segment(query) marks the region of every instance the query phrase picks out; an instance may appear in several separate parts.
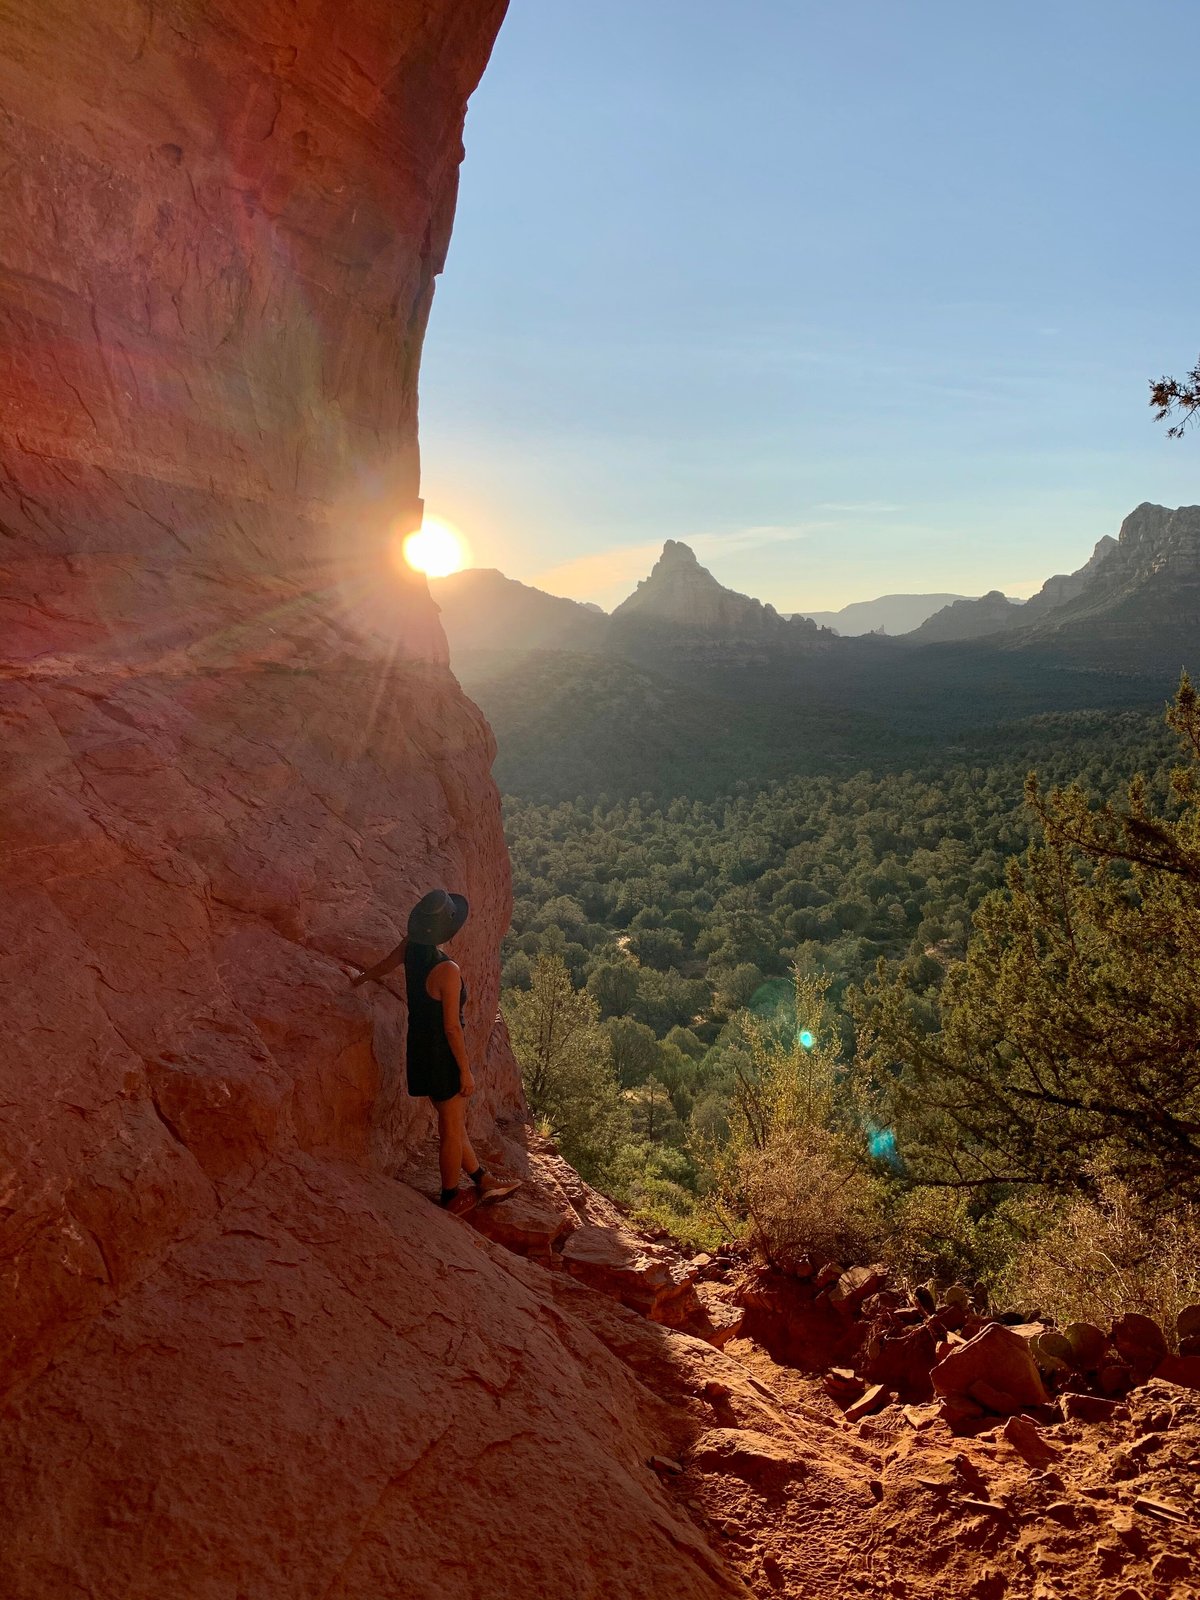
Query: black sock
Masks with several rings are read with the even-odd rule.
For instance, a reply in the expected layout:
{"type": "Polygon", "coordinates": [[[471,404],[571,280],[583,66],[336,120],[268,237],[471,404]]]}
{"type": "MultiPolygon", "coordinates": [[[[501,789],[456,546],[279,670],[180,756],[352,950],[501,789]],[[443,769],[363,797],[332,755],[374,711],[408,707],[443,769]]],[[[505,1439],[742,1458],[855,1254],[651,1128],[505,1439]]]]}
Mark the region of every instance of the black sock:
{"type": "Polygon", "coordinates": [[[457,1193],[457,1187],[442,1188],[440,1202],[443,1207],[447,1206],[457,1193]]]}
{"type": "Polygon", "coordinates": [[[485,1172],[482,1163],[475,1171],[467,1174],[473,1183],[477,1186],[481,1183],[485,1172]]]}

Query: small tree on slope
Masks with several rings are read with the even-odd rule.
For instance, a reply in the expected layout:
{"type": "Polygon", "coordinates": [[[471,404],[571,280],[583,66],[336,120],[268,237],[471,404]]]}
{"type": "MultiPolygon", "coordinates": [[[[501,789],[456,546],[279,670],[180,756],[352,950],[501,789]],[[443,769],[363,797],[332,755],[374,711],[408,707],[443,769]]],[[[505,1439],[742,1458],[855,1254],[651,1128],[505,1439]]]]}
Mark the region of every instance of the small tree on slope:
{"type": "Polygon", "coordinates": [[[598,1006],[590,993],[575,990],[563,961],[556,955],[542,954],[532,969],[530,989],[511,991],[504,997],[504,1011],[514,1052],[521,1070],[527,1099],[535,1118],[548,1124],[565,1158],[589,1181],[599,1181],[621,1142],[629,1137],[628,1116],[622,1104],[608,1037],[600,1023],[598,1006]]]}
{"type": "Polygon", "coordinates": [[[1173,815],[1152,816],[1143,777],[1131,781],[1126,808],[1092,807],[1078,786],[1043,794],[1032,774],[1026,792],[1041,835],[1021,859],[1009,863],[1006,889],[993,893],[979,907],[965,961],[952,968],[942,990],[934,1032],[922,1025],[918,1003],[901,982],[876,981],[858,1001],[859,1059],[885,1116],[893,1120],[910,1173],[922,1182],[964,1186],[1011,1183],[1089,1189],[1104,1172],[1125,1183],[1153,1208],[1164,1208],[1200,1183],[1200,707],[1186,673],[1166,720],[1182,740],[1189,762],[1172,774],[1173,815]]]}

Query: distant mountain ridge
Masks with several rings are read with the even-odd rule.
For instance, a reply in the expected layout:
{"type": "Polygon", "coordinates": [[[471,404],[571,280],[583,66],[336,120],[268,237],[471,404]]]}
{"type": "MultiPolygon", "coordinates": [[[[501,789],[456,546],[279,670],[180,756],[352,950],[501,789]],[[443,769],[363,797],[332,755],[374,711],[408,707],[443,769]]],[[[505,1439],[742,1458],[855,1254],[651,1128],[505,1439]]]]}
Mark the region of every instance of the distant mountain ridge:
{"type": "Polygon", "coordinates": [[[961,599],[935,613],[917,628],[904,636],[909,641],[920,644],[981,639],[1014,626],[1023,609],[1021,603],[1010,600],[998,590],[994,590],[977,599],[961,599]]]}
{"type": "Polygon", "coordinates": [[[490,569],[469,569],[428,583],[439,610],[453,661],[467,652],[497,654],[562,649],[578,654],[608,652],[643,660],[665,653],[677,658],[736,662],[813,648],[833,641],[833,634],[804,617],[784,618],[770,605],[727,588],[700,564],[688,545],[669,539],[647,578],[609,615],[593,605],[551,595],[490,569]]]}
{"type": "Polygon", "coordinates": [[[838,637],[807,619],[789,622],[769,606],[721,586],[686,547],[670,541],[653,570],[612,617],[487,571],[434,582],[456,672],[490,719],[499,743],[496,774],[505,789],[549,799],[596,793],[719,793],[739,783],[879,761],[908,763],[972,739],[987,741],[1004,725],[1039,716],[1161,708],[1184,666],[1200,670],[1200,507],[1165,508],[1146,503],[1125,518],[1118,539],[1103,538],[1078,572],[1053,577],[1023,606],[997,592],[946,606],[905,637],[838,637]]]}
{"type": "Polygon", "coordinates": [[[1118,540],[1106,534],[1096,543],[1091,557],[1081,568],[1069,575],[1056,575],[1046,580],[1041,589],[1026,601],[1020,620],[1022,626],[1028,622],[1031,616],[1038,616],[1077,597],[1089,583],[1102,562],[1118,545],[1118,540]]]}
{"type": "Polygon", "coordinates": [[[873,600],[852,602],[835,612],[801,612],[796,614],[807,617],[819,625],[831,628],[844,637],[852,637],[881,630],[892,636],[909,633],[937,611],[967,597],[953,593],[921,594],[900,593],[880,596],[873,600]]]}
{"type": "MultiPolygon", "coordinates": [[[[1024,605],[994,590],[977,599],[955,598],[907,633],[840,638],[807,615],[782,616],[770,605],[721,585],[686,544],[668,539],[650,573],[609,617],[594,606],[547,594],[495,571],[478,569],[431,581],[454,661],[466,652],[516,656],[535,650],[567,650],[577,655],[615,654],[656,669],[689,671],[771,665],[773,671],[813,653],[846,663],[848,653],[958,643],[1056,653],[1088,665],[1137,673],[1168,659],[1195,665],[1200,655],[1200,506],[1168,508],[1145,502],[1124,518],[1118,538],[1101,537],[1088,560],[1073,573],[1052,575],[1024,605]]],[[[856,602],[860,617],[872,607],[899,601],[925,603],[941,596],[882,596],[878,602],[856,602]]]]}
{"type": "Polygon", "coordinates": [[[1073,573],[1055,575],[1046,580],[1039,591],[1023,603],[1010,600],[996,589],[976,600],[962,599],[935,613],[907,636],[913,643],[927,643],[974,640],[1027,627],[1031,620],[1046,615],[1080,595],[1092,580],[1103,562],[1118,545],[1117,540],[1105,534],[1097,543],[1089,560],[1073,573]]]}
{"type": "Polygon", "coordinates": [[[429,582],[430,591],[441,612],[441,619],[453,659],[467,651],[497,651],[565,648],[579,652],[602,648],[609,618],[598,608],[550,594],[507,577],[496,569],[468,569],[429,582]]]}
{"type": "Polygon", "coordinates": [[[1124,519],[1117,540],[1100,557],[1077,592],[1064,603],[1053,607],[1013,637],[1014,647],[1053,649],[1088,662],[1115,666],[1125,670],[1144,670],[1152,664],[1189,666],[1194,673],[1200,664],[1200,505],[1168,508],[1144,501],[1124,519]]]}

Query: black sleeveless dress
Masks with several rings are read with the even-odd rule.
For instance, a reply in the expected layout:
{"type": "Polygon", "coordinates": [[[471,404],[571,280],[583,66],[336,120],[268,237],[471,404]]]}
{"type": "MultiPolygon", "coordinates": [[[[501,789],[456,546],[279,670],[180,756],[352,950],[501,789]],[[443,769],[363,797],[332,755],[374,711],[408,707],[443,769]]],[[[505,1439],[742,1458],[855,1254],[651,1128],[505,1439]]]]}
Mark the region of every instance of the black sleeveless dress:
{"type": "MultiPolygon", "coordinates": [[[[451,959],[434,946],[409,943],[405,955],[405,967],[408,1010],[407,1050],[406,1054],[408,1094],[413,1097],[428,1097],[436,1101],[450,1099],[461,1091],[461,1072],[444,1030],[442,1001],[428,996],[426,981],[434,966],[451,959]]],[[[459,1013],[462,1022],[466,999],[466,985],[463,981],[460,992],[459,1013]]]]}

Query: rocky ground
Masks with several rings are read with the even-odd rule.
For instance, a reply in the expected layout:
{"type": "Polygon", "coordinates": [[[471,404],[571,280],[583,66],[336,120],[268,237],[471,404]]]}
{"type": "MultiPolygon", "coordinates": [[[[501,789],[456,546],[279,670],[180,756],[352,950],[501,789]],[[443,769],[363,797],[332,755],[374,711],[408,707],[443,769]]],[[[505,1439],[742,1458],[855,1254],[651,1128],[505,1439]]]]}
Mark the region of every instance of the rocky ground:
{"type": "MultiPolygon", "coordinates": [[[[788,1280],[732,1255],[684,1260],[666,1241],[648,1239],[541,1145],[528,1157],[528,1186],[517,1202],[475,1212],[474,1225],[537,1264],[537,1278],[665,1404],[662,1450],[645,1463],[669,1496],[753,1595],[988,1600],[1177,1600],[1200,1593],[1200,1388],[1176,1379],[1193,1374],[1174,1352],[1154,1353],[1171,1378],[1135,1370],[1108,1339],[1086,1373],[1048,1355],[1054,1332],[1037,1323],[1009,1327],[973,1310],[952,1292],[939,1313],[881,1290],[881,1268],[816,1273],[807,1281],[788,1280]],[[854,1373],[880,1367],[881,1327],[905,1340],[911,1361],[905,1375],[892,1359],[892,1389],[854,1373]],[[1109,1367],[1125,1367],[1121,1395],[1099,1394],[1100,1353],[1109,1367]],[[1022,1404],[999,1386],[1037,1385],[1022,1404]],[[981,1384],[992,1409],[965,1393],[981,1384]]],[[[1127,1354],[1133,1350],[1128,1329],[1117,1329],[1127,1354]]]]}

